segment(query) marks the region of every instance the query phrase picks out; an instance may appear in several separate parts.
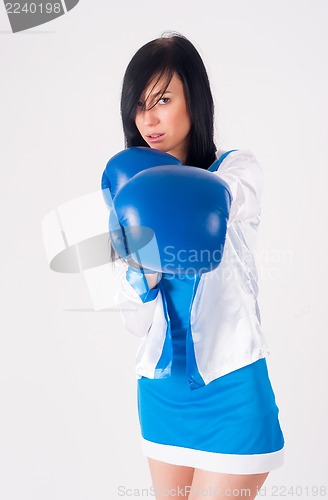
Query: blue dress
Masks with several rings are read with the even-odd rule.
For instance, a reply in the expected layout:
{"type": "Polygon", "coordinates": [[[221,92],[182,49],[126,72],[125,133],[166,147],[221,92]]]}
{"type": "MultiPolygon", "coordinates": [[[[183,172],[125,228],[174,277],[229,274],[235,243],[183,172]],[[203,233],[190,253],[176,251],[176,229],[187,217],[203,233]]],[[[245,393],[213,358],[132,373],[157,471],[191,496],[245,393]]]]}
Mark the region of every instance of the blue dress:
{"type": "Polygon", "coordinates": [[[138,412],[141,430],[141,441],[144,455],[173,464],[190,466],[218,472],[242,474],[266,472],[282,465],[284,441],[278,418],[278,410],[269,377],[265,357],[255,362],[216,379],[205,386],[194,390],[190,389],[186,374],[186,334],[189,325],[191,300],[193,291],[194,277],[185,275],[168,276],[164,274],[161,281],[161,287],[165,294],[170,318],[173,349],[173,358],[171,376],[163,379],[151,379],[144,377],[138,378],[138,412]]]}

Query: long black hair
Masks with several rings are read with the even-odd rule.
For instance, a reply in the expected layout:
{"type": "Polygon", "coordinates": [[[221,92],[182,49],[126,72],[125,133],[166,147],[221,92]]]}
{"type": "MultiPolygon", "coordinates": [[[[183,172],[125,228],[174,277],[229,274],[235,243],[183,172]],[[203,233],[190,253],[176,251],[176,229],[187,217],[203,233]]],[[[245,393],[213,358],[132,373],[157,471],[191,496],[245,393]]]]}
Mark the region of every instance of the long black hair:
{"type": "Polygon", "coordinates": [[[151,41],[140,48],[135,54],[128,65],[124,76],[121,97],[121,113],[126,147],[139,146],[148,146],[137,129],[135,122],[137,105],[144,90],[152,83],[154,87],[163,76],[166,82],[158,98],[153,106],[161,99],[175,72],[183,84],[191,121],[190,140],[190,147],[185,164],[207,169],[215,160],[216,147],[214,141],[214,103],[206,70],[201,57],[192,43],[181,34],[173,32],[166,32],[161,37],[151,41]]]}

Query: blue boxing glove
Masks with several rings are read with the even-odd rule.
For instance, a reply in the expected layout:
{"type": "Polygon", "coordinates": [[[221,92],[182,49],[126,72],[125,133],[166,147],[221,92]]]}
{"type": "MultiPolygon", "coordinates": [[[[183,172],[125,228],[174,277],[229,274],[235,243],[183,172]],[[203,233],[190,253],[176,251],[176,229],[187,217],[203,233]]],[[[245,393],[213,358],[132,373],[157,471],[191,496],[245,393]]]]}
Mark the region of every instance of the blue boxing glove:
{"type": "Polygon", "coordinates": [[[161,272],[175,274],[183,273],[198,274],[212,271],[221,263],[231,202],[231,196],[228,185],[210,172],[196,167],[165,165],[147,169],[135,175],[118,191],[113,203],[111,240],[116,251],[123,259],[128,257],[144,267],[161,272]]]}
{"type": "Polygon", "coordinates": [[[126,183],[131,178],[138,173],[149,168],[164,165],[181,165],[181,162],[176,158],[169,154],[153,149],[146,147],[130,147],[118,153],[109,160],[103,173],[101,183],[103,194],[106,204],[110,207],[112,207],[112,201],[117,193],[126,183]]]}
{"type": "MultiPolygon", "coordinates": [[[[181,162],[176,158],[171,155],[146,147],[130,147],[118,153],[109,160],[103,173],[101,181],[101,185],[104,199],[107,205],[112,208],[113,204],[113,200],[118,192],[131,178],[142,170],[154,167],[160,165],[173,165],[180,166],[181,162]]],[[[158,292],[157,285],[163,275],[159,272],[156,278],[155,288],[150,289],[145,275],[157,274],[157,271],[143,268],[135,261],[130,259],[127,253],[117,252],[122,257],[124,253],[124,259],[129,265],[126,273],[126,277],[128,281],[138,293],[144,303],[155,298],[158,292]]],[[[109,229],[113,240],[115,232],[121,239],[121,244],[123,243],[121,230],[113,211],[111,209],[109,229]]],[[[118,246],[113,246],[116,250],[118,246]]]]}

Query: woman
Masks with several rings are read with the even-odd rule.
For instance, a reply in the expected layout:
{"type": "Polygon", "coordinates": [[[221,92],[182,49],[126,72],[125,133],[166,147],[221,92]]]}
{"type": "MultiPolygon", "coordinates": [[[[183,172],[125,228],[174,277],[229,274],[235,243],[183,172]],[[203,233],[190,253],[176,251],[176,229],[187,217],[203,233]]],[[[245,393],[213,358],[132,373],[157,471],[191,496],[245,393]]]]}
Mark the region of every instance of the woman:
{"type": "Polygon", "coordinates": [[[122,88],[121,109],[126,146],[144,146],[172,155],[183,164],[209,170],[227,183],[233,194],[223,258],[218,268],[202,275],[197,281],[193,275],[171,276],[157,273],[149,274],[134,270],[124,262],[116,260],[118,274],[116,299],[128,330],[142,339],[137,357],[138,405],[143,453],[147,456],[157,499],[179,495],[194,499],[208,496],[212,498],[230,496],[233,489],[253,499],[270,471],[283,463],[284,441],[278,418],[278,410],[268,375],[265,357],[269,353],[261,329],[257,298],[257,279],[253,253],[259,219],[262,172],[253,155],[248,151],[218,152],[213,137],[214,106],[207,74],[202,59],[193,45],[184,36],[174,33],[149,42],[138,50],[127,67],[122,88]],[[157,368],[168,341],[172,347],[172,357],[165,367],[157,368]],[[137,274],[148,292],[141,294],[137,274]],[[159,344],[163,347],[155,359],[151,357],[159,344]]]}

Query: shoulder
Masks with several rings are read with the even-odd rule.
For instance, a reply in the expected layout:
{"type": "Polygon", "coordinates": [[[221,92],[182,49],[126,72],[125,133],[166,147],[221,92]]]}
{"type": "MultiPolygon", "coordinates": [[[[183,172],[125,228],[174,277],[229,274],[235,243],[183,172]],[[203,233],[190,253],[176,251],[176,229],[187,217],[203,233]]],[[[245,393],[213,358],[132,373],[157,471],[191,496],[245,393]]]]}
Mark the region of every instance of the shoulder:
{"type": "Polygon", "coordinates": [[[244,149],[238,149],[228,150],[218,149],[216,152],[216,158],[219,159],[223,157],[222,164],[234,162],[242,163],[240,162],[251,163],[257,163],[259,166],[259,163],[255,155],[252,151],[244,149]]]}
{"type": "Polygon", "coordinates": [[[256,187],[257,191],[262,191],[263,183],[263,170],[261,165],[252,151],[244,149],[234,150],[227,154],[228,151],[220,149],[216,152],[217,159],[223,158],[216,173],[219,177],[230,176],[238,178],[242,181],[247,182],[252,186],[256,187]]]}

